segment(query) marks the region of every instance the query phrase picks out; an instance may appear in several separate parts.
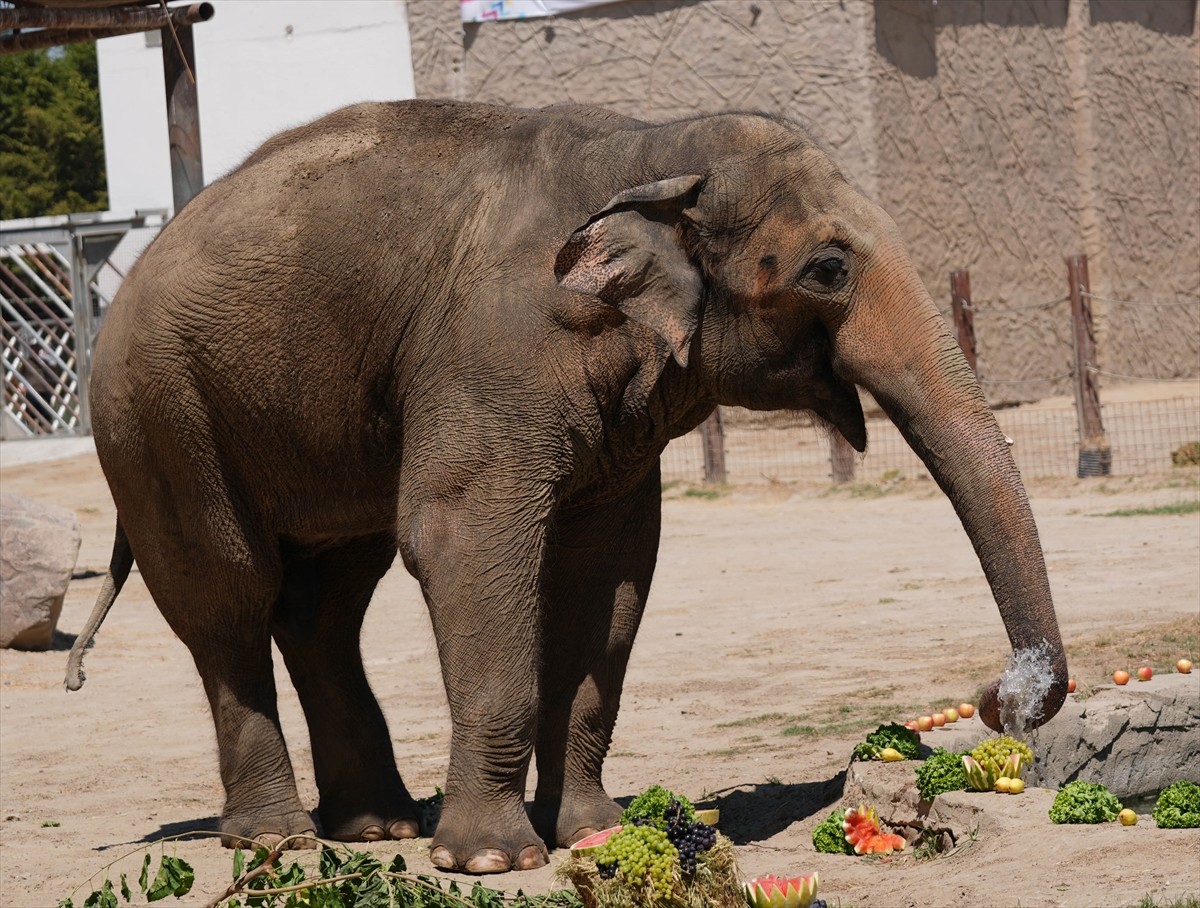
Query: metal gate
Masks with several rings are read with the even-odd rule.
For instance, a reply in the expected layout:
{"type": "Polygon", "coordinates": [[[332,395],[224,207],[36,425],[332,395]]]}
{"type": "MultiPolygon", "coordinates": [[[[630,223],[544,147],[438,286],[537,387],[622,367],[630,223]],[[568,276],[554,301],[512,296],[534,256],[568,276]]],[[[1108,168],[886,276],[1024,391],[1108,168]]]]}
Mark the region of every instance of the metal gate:
{"type": "Polygon", "coordinates": [[[54,434],[81,435],[90,433],[90,418],[85,390],[90,372],[91,353],[105,310],[123,274],[110,259],[123,238],[133,229],[161,227],[163,215],[157,213],[117,219],[106,213],[11,221],[0,224],[0,356],[3,372],[3,415],[0,419],[0,438],[17,438],[54,434]]]}

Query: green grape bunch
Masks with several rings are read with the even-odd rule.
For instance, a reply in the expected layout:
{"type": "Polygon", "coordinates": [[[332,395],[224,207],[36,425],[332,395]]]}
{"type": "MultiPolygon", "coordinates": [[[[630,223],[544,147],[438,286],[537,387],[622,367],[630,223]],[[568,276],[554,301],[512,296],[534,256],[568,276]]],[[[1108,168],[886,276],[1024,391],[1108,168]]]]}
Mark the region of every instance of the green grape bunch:
{"type": "Polygon", "coordinates": [[[993,776],[999,777],[1012,754],[1020,754],[1020,774],[1033,763],[1033,752],[1027,744],[1008,735],[984,740],[970,754],[982,768],[993,776]]]}
{"type": "Polygon", "coordinates": [[[649,825],[629,825],[611,837],[595,854],[594,858],[602,878],[612,878],[618,874],[627,885],[648,891],[651,901],[665,901],[674,889],[678,852],[665,831],[649,825]]]}

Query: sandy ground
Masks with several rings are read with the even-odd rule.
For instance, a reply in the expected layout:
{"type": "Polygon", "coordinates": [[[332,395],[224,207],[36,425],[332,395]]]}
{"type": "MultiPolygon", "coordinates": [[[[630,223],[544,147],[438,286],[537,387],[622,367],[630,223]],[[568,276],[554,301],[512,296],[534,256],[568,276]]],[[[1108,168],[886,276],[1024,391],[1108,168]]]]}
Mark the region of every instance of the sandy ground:
{"type": "MultiPolygon", "coordinates": [[[[884,717],[902,719],[969,698],[999,671],[1007,654],[1007,639],[973,553],[947,501],[927,482],[910,482],[873,494],[781,485],[730,490],[714,500],[670,490],[659,569],[643,629],[635,648],[605,780],[611,794],[622,799],[658,782],[696,799],[714,797],[745,875],[821,873],[821,896],[844,906],[1097,906],[1200,893],[1200,834],[1162,831],[1146,819],[1136,827],[1056,827],[1046,817],[1047,793],[1003,800],[1004,822],[938,859],[871,860],[816,854],[810,831],[837,803],[851,746],[884,717]]],[[[112,862],[135,879],[144,849],[159,838],[214,828],[222,797],[208,708],[189,654],[164,623],[135,572],[87,658],[88,682],[78,694],[62,690],[66,651],[90,609],[101,578],[88,576],[71,584],[60,623],[60,648],[45,653],[0,651],[0,906],[51,906],[78,886],[76,906],[91,889],[88,879],[112,862]]],[[[1200,521],[1196,515],[1104,518],[1095,515],[1121,507],[1165,504],[1196,497],[1195,473],[1134,480],[1061,481],[1030,486],[1066,641],[1200,616],[1200,521]]],[[[429,623],[413,580],[396,567],[381,586],[363,636],[367,668],[390,725],[399,765],[413,794],[424,797],[445,781],[450,726],[429,623]]],[[[4,455],[2,489],[75,509],[84,533],[77,571],[105,570],[115,514],[93,453],[50,462],[4,455]]],[[[196,867],[197,883],[186,903],[202,904],[222,891],[230,878],[230,854],[211,839],[188,837],[169,847],[196,867]]],[[[280,665],[281,714],[304,801],[316,804],[307,734],[297,702],[280,665]]],[[[486,879],[489,886],[540,893],[553,887],[552,868],[486,879]]],[[[428,870],[427,840],[370,847],[381,854],[403,853],[413,869],[428,870]]]]}

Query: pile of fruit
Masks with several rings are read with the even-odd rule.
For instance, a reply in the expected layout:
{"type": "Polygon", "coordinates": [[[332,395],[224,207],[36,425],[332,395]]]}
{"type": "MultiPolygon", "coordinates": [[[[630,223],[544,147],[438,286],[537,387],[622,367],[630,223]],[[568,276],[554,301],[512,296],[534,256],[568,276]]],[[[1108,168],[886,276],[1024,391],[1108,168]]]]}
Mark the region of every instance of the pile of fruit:
{"type": "Polygon", "coordinates": [[[747,897],[735,863],[732,843],[709,824],[717,819],[716,811],[697,811],[689,801],[660,786],[653,786],[633,801],[622,815],[622,824],[574,843],[569,860],[559,872],[570,880],[587,908],[742,908],[747,897]]]}
{"type": "Polygon", "coordinates": [[[962,758],[969,788],[981,791],[997,791],[1020,794],[1024,789],[1023,775],[1026,768],[1032,764],[1033,754],[1028,745],[1009,736],[1003,736],[982,741],[969,755],[962,758]]]}

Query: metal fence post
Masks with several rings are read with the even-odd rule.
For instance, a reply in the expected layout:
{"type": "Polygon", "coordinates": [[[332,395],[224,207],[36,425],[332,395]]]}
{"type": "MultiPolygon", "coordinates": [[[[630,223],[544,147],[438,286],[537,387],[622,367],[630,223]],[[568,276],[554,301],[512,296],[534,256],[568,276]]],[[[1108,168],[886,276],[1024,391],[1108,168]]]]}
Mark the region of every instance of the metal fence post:
{"type": "Polygon", "coordinates": [[[1073,323],[1075,358],[1076,398],[1080,440],[1077,474],[1079,478],[1111,475],[1112,453],[1103,428],[1098,384],[1095,333],[1090,301],[1090,288],[1086,255],[1073,255],[1066,258],[1069,283],[1069,293],[1073,323]]]}
{"type": "Polygon", "coordinates": [[[709,483],[725,483],[727,478],[723,426],[719,407],[717,407],[701,426],[704,464],[704,482],[709,483]]]}
{"type": "Polygon", "coordinates": [[[954,270],[950,275],[951,304],[957,339],[960,346],[973,372],[978,376],[976,341],[971,303],[970,276],[968,270],[954,270]]]}
{"type": "Polygon", "coordinates": [[[78,401],[78,433],[85,435],[91,434],[89,395],[88,391],[92,356],[93,326],[92,300],[89,282],[89,276],[83,236],[73,231],[70,236],[70,275],[76,380],[76,390],[78,401]]]}

